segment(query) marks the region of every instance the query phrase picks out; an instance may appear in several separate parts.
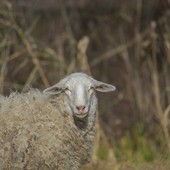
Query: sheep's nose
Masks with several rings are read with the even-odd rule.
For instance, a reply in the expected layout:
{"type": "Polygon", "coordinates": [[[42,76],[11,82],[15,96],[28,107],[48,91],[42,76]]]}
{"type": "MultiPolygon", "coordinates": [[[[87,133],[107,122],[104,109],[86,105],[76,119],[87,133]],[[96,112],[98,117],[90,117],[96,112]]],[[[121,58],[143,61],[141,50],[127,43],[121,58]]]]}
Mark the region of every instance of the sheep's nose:
{"type": "Polygon", "coordinates": [[[76,106],[77,109],[79,113],[83,113],[85,108],[85,106],[83,105],[79,105],[81,106],[76,106]]]}

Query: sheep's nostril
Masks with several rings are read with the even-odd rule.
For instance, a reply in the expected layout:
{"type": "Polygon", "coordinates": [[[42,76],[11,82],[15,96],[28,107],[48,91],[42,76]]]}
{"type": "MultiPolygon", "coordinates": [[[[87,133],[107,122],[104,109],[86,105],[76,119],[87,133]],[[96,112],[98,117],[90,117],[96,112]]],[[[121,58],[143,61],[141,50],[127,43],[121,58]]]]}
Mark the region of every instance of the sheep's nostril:
{"type": "Polygon", "coordinates": [[[79,112],[79,113],[83,113],[83,112],[85,108],[85,106],[83,105],[79,105],[81,106],[76,106],[76,107],[79,112]]]}

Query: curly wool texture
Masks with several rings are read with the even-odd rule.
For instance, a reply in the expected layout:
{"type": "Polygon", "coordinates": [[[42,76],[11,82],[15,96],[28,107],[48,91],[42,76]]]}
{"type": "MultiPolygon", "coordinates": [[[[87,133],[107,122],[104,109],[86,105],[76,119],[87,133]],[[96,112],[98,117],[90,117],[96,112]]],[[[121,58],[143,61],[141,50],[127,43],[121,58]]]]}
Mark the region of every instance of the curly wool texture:
{"type": "Polygon", "coordinates": [[[24,170],[22,169],[30,170],[51,170],[55,169],[60,170],[78,170],[81,164],[87,163],[91,158],[92,147],[95,134],[95,117],[89,117],[83,122],[75,119],[64,111],[65,105],[62,95],[54,98],[49,98],[39,91],[33,89],[26,93],[13,93],[8,97],[0,96],[0,170],[24,170]]]}

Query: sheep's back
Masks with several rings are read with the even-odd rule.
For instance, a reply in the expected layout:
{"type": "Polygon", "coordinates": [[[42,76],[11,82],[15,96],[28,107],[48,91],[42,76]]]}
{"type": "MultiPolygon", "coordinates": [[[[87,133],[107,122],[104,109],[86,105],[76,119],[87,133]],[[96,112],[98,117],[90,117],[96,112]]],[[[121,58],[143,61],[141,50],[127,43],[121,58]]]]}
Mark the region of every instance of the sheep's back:
{"type": "MultiPolygon", "coordinates": [[[[54,169],[63,170],[70,169],[75,170],[79,168],[80,163],[84,163],[90,159],[90,154],[89,149],[91,150],[93,140],[94,136],[94,130],[88,129],[83,131],[77,128],[74,123],[73,118],[67,114],[61,113],[58,108],[54,107],[54,103],[52,104],[48,102],[48,98],[44,96],[41,92],[33,90],[31,92],[19,94],[17,93],[12,93],[9,97],[3,98],[0,102],[0,165],[1,165],[0,169],[10,169],[14,170],[27,169],[43,169],[41,170],[50,169],[54,169]]],[[[60,98],[58,102],[61,108],[63,107],[60,98]]]]}
{"type": "Polygon", "coordinates": [[[22,169],[25,167],[29,166],[30,169],[37,169],[41,167],[56,166],[51,164],[56,161],[49,159],[51,158],[57,158],[53,155],[56,154],[54,149],[59,148],[63,145],[61,138],[63,137],[62,131],[63,131],[63,120],[61,115],[51,104],[46,101],[47,99],[39,92],[29,92],[29,93],[22,94],[12,93],[9,97],[4,99],[1,103],[0,114],[0,165],[6,169],[22,169]],[[41,160],[36,160],[39,158],[41,160]],[[46,160],[46,162],[43,161],[46,160]]]}

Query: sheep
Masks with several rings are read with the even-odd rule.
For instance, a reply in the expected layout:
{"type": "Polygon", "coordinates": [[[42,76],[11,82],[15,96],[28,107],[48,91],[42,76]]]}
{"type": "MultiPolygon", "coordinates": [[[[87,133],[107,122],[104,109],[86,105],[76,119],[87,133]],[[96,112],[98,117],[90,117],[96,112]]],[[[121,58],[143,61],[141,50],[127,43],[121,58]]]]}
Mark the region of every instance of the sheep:
{"type": "Polygon", "coordinates": [[[111,85],[98,81],[83,73],[73,73],[66,77],[53,86],[46,89],[42,92],[37,89],[30,89],[24,93],[13,92],[7,97],[1,97],[0,100],[0,170],[54,170],[79,170],[81,165],[88,163],[91,159],[93,144],[95,136],[95,121],[97,105],[97,99],[95,93],[95,91],[105,92],[114,91],[115,87],[111,85]]]}

